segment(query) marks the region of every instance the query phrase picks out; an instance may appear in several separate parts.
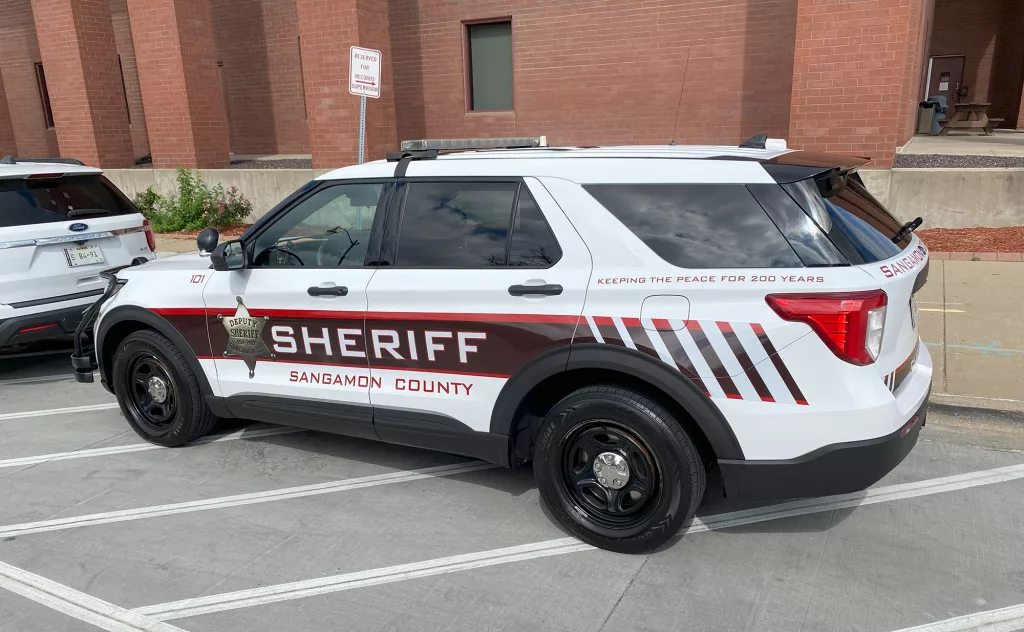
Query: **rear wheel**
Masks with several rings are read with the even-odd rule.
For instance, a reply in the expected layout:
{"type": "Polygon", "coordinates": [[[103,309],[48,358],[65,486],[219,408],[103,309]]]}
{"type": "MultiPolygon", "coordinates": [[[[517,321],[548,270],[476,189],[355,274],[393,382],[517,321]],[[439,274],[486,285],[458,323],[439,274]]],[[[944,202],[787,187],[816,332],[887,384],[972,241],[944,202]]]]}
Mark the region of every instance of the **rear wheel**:
{"type": "Polygon", "coordinates": [[[580,389],[560,401],[549,413],[542,424],[534,452],[534,469],[542,499],[561,525],[583,540],[598,547],[624,553],[647,552],[664,543],[692,518],[702,499],[706,484],[706,474],[698,452],[680,424],[661,406],[642,395],[622,388],[598,386],[580,389]]]}
{"type": "Polygon", "coordinates": [[[178,446],[210,433],[217,420],[203,399],[196,376],[177,347],[164,336],[154,331],[145,330],[130,334],[120,344],[113,359],[111,381],[122,412],[134,430],[146,441],[165,446],[178,446]]]}

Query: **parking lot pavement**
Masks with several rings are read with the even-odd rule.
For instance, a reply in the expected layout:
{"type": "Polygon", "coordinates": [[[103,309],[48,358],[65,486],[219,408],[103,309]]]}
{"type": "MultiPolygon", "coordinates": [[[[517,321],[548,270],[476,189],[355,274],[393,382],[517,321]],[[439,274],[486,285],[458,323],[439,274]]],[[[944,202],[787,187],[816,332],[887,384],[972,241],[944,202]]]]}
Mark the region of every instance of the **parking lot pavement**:
{"type": "MultiPolygon", "coordinates": [[[[917,446],[904,463],[866,493],[755,506],[710,491],[689,531],[652,555],[626,556],[599,551],[568,537],[543,512],[529,469],[503,470],[450,455],[259,424],[236,424],[217,429],[214,441],[178,449],[151,448],[132,433],[116,408],[27,416],[41,411],[112,402],[100,387],[56,380],[12,382],[10,367],[0,366],[0,631],[101,630],[171,632],[352,629],[363,630],[804,630],[925,631],[978,629],[979,621],[996,620],[996,630],[1024,629],[1024,544],[1024,421],[1019,415],[947,409],[934,410],[917,446]]],[[[65,357],[25,363],[16,376],[59,376],[67,372],[65,357]]]]}

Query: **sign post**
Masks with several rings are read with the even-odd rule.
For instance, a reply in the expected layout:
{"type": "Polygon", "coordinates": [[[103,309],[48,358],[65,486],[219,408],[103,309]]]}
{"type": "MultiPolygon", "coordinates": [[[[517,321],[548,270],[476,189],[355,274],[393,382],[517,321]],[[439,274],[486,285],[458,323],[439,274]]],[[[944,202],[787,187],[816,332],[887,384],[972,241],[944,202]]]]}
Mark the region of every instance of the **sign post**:
{"type": "Polygon", "coordinates": [[[360,97],[359,145],[358,143],[359,165],[364,162],[366,116],[366,98],[380,98],[381,62],[381,52],[377,50],[351,46],[350,54],[349,93],[360,97]]]}

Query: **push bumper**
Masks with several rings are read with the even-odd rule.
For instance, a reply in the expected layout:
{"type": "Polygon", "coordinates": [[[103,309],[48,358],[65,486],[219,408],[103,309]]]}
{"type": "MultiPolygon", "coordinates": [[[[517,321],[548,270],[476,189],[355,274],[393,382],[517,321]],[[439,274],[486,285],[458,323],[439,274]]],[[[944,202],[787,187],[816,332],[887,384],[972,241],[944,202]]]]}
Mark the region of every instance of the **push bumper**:
{"type": "Polygon", "coordinates": [[[740,461],[720,460],[719,464],[727,494],[745,499],[760,500],[812,497],[848,493],[864,490],[879,480],[897,466],[909,453],[916,443],[920,430],[925,423],[928,403],[927,395],[921,406],[899,430],[889,435],[869,440],[827,446],[794,460],[776,461],[740,461]]]}
{"type": "Polygon", "coordinates": [[[18,316],[0,320],[0,348],[21,344],[68,337],[75,332],[82,319],[87,306],[79,305],[50,311],[18,316]]]}
{"type": "MultiPolygon", "coordinates": [[[[84,313],[74,332],[74,352],[71,357],[71,362],[74,369],[74,377],[77,382],[84,383],[92,383],[94,379],[93,373],[98,366],[95,350],[89,343],[88,331],[95,321],[101,307],[118,289],[117,272],[129,266],[121,266],[102,271],[99,275],[108,282],[106,289],[99,299],[88,308],[84,313]]],[[[130,265],[136,265],[137,259],[130,265]]]]}

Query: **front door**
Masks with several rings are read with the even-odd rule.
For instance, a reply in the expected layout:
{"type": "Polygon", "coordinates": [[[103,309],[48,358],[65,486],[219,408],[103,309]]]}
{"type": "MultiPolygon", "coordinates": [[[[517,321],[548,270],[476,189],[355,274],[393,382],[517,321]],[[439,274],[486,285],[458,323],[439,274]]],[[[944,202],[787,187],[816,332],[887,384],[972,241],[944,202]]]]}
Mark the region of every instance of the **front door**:
{"type": "Polygon", "coordinates": [[[370,378],[363,337],[367,286],[377,266],[364,264],[376,211],[391,186],[381,182],[350,182],[319,186],[245,241],[246,269],[229,272],[214,272],[204,291],[211,345],[220,390],[233,414],[245,418],[285,423],[375,439],[369,398],[370,378]]]}
{"type": "Polygon", "coordinates": [[[401,184],[387,221],[389,227],[379,269],[368,287],[367,340],[373,385],[370,394],[374,409],[376,430],[381,439],[398,443],[414,443],[458,452],[458,433],[488,432],[495,401],[508,379],[544,353],[569,346],[583,307],[592,264],[590,253],[558,205],[536,179],[440,180],[412,179],[401,184]]]}
{"type": "Polygon", "coordinates": [[[931,62],[931,71],[926,98],[938,95],[944,96],[948,105],[954,105],[960,101],[959,91],[962,86],[965,61],[965,56],[946,56],[942,57],[932,57],[931,62]]]}

